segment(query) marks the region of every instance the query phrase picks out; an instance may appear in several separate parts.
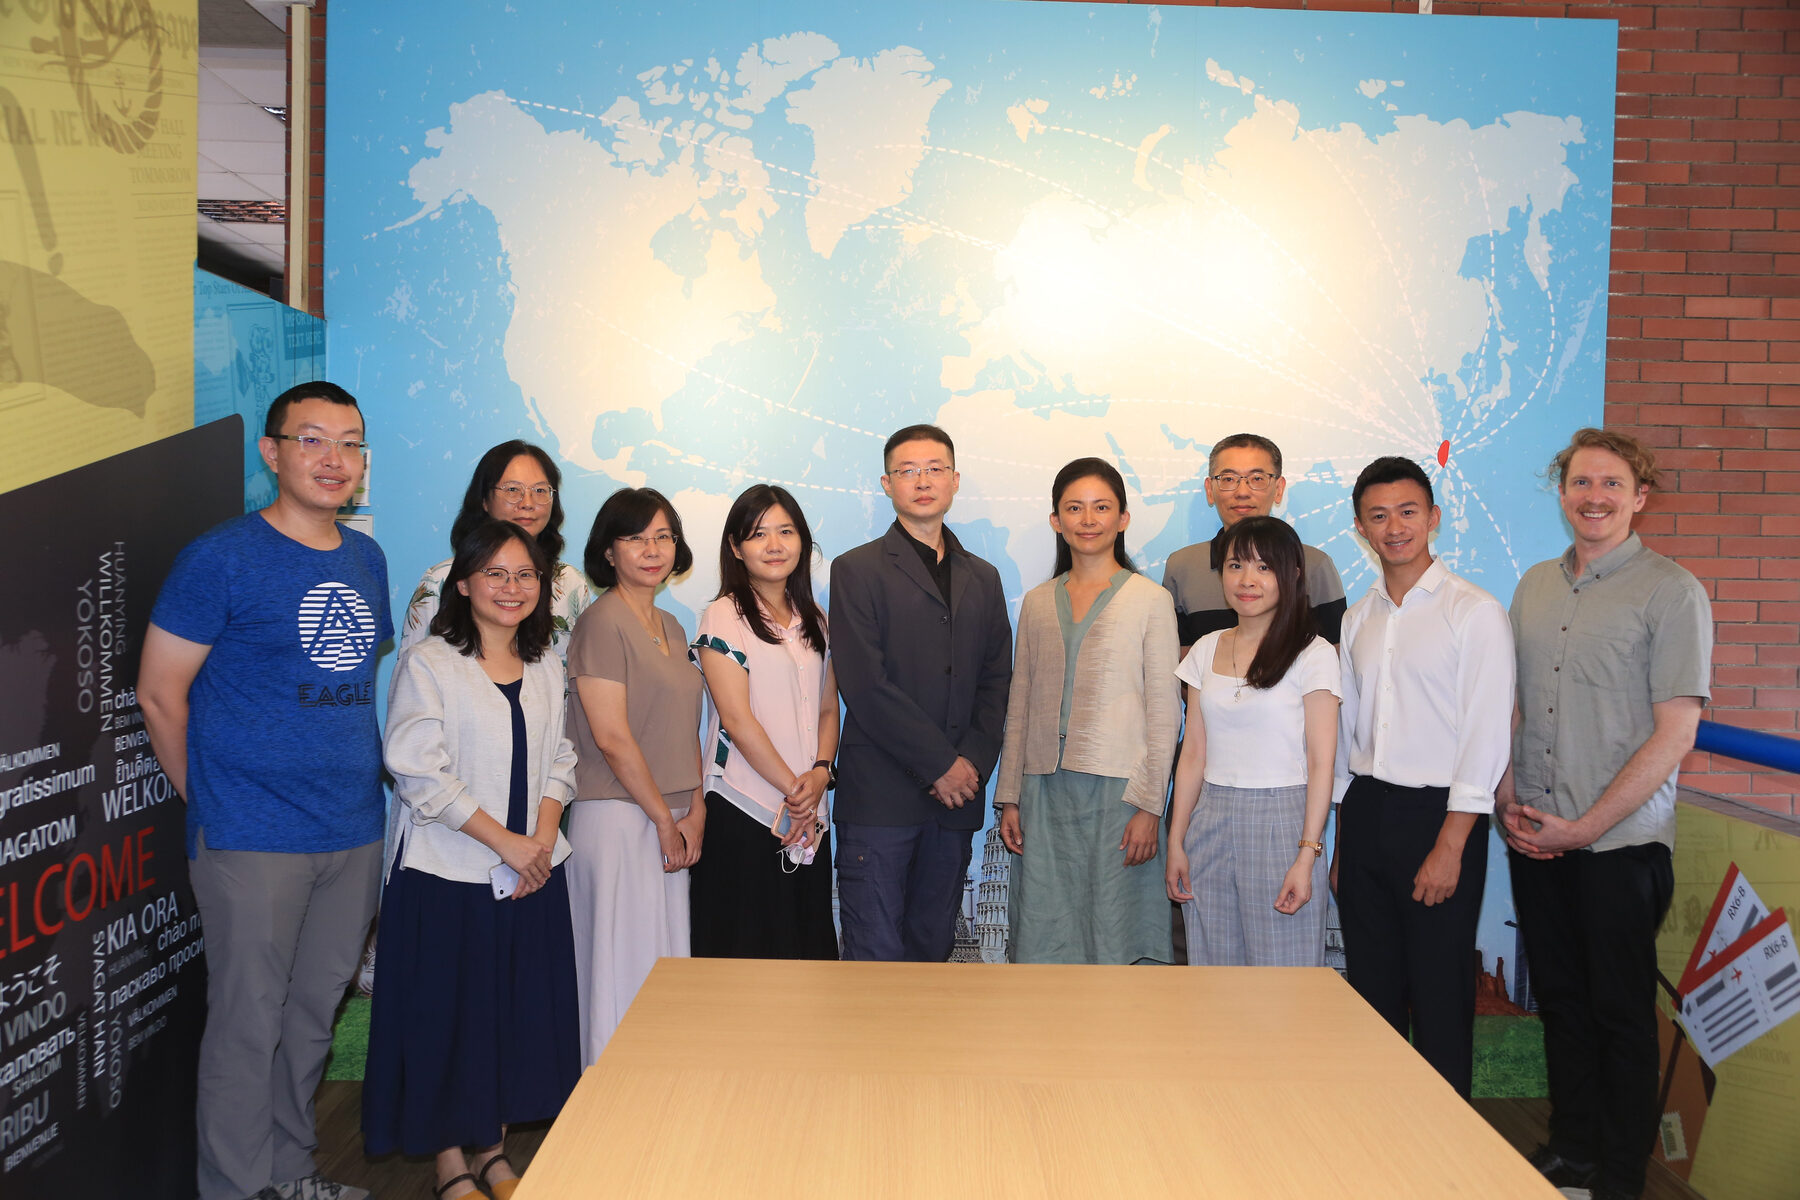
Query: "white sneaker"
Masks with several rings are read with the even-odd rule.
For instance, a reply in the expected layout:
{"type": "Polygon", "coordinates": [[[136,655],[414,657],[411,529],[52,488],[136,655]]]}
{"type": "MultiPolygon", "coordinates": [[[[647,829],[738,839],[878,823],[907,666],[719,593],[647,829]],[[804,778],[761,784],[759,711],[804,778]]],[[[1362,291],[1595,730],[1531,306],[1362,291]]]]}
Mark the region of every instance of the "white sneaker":
{"type": "Polygon", "coordinates": [[[283,1200],[370,1200],[371,1194],[368,1190],[330,1180],[317,1172],[304,1178],[276,1185],[275,1189],[283,1200]]]}
{"type": "Polygon", "coordinates": [[[371,938],[365,949],[356,978],[357,991],[362,995],[372,997],[375,974],[376,954],[375,941],[371,938]]]}

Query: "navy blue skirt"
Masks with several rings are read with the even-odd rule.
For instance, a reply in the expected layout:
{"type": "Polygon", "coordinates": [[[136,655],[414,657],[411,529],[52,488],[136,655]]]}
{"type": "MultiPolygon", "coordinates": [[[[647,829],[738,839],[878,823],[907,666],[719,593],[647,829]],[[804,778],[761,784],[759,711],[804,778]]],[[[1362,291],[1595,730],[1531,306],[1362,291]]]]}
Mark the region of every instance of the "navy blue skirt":
{"type": "Polygon", "coordinates": [[[455,1146],[485,1147],[500,1142],[504,1124],[554,1118],[580,1074],[579,1020],[572,930],[565,873],[559,866],[545,887],[520,900],[495,901],[488,885],[454,882],[417,870],[396,870],[384,891],[377,941],[376,982],[361,1110],[366,1154],[427,1155],[455,1146]]]}

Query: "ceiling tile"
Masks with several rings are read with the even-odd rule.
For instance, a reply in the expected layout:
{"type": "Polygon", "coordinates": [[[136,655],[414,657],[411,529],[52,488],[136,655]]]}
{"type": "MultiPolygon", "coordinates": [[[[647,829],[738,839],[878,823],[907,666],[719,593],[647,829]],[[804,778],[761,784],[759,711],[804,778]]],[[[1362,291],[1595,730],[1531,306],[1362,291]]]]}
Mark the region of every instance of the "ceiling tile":
{"type": "Polygon", "coordinates": [[[240,174],[285,174],[285,155],[283,146],[280,142],[221,141],[208,141],[204,147],[205,155],[221,169],[240,174]]]}
{"type": "Polygon", "coordinates": [[[284,60],[278,58],[271,64],[265,65],[213,62],[209,64],[211,70],[220,80],[249,101],[257,104],[282,105],[286,103],[286,68],[284,60]]]}
{"type": "Polygon", "coordinates": [[[283,200],[280,194],[272,194],[254,181],[268,176],[245,177],[227,172],[202,172],[197,179],[197,195],[200,199],[231,200],[283,200]]]}
{"type": "Polygon", "coordinates": [[[287,239],[287,229],[285,225],[261,224],[233,225],[246,241],[262,246],[283,247],[287,239]]]}
{"type": "Polygon", "coordinates": [[[200,0],[198,10],[201,40],[207,47],[285,47],[286,14],[284,6],[266,1],[246,3],[242,0],[200,0]]]}
{"type": "Polygon", "coordinates": [[[246,99],[203,64],[199,67],[197,93],[199,102],[203,105],[210,103],[245,103],[246,99]]]}
{"type": "Polygon", "coordinates": [[[285,146],[286,131],[283,122],[258,106],[240,100],[234,103],[201,103],[198,107],[198,139],[203,144],[218,141],[267,141],[285,146]]]}

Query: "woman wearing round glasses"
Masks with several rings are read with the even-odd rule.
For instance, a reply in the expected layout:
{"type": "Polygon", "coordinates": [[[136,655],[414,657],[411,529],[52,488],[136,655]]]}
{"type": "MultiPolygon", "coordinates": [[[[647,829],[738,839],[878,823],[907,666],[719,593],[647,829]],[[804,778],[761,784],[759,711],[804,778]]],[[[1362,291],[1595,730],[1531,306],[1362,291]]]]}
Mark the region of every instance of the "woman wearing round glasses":
{"type": "MultiPolygon", "coordinates": [[[[534,537],[553,566],[546,598],[552,624],[552,649],[566,659],[567,642],[576,619],[593,600],[593,592],[580,570],[559,560],[565,542],[560,531],[564,515],[559,494],[560,471],[546,451],[521,440],[511,440],[492,447],[478,461],[449,538],[453,546],[472,528],[487,518],[513,522],[534,537]]],[[[452,563],[448,558],[425,571],[409,603],[399,642],[403,648],[425,637],[440,602],[440,594],[452,563]]]]}
{"type": "Polygon", "coordinates": [[[672,505],[656,490],[625,488],[608,497],[596,517],[583,555],[587,573],[606,590],[578,619],[567,653],[571,687],[567,729],[577,751],[577,791],[567,830],[575,852],[568,872],[576,941],[584,1063],[594,1062],[658,957],[689,955],[688,869],[699,859],[706,812],[701,786],[699,727],[703,680],[685,656],[686,634],[674,616],[655,606],[656,592],[671,576],[688,571],[693,558],[672,505]]]}
{"type": "MultiPolygon", "coordinates": [[[[580,570],[559,560],[565,542],[560,532],[564,515],[559,494],[560,470],[545,450],[516,438],[493,447],[479,459],[451,530],[452,547],[484,520],[511,521],[534,537],[552,567],[544,599],[551,623],[551,647],[559,658],[566,658],[567,643],[576,618],[593,600],[593,591],[580,570]]],[[[400,649],[426,638],[453,562],[447,558],[426,570],[410,600],[400,632],[400,649]]],[[[364,992],[372,991],[375,962],[371,946],[359,968],[359,985],[364,992]]]]}
{"type": "Polygon", "coordinates": [[[810,574],[813,540],[801,508],[785,488],[757,483],[739,496],[726,516],[720,551],[720,593],[702,614],[691,654],[704,673],[710,697],[705,774],[709,808],[709,853],[692,873],[692,949],[703,957],[836,959],[839,951],[831,910],[831,870],[826,793],[832,785],[839,732],[838,696],[827,652],[827,622],[813,595],[810,574]]]}
{"type": "Polygon", "coordinates": [[[509,1196],[517,1183],[502,1146],[507,1124],[554,1117],[573,1088],[581,1068],[575,952],[566,868],[570,846],[558,831],[561,813],[575,793],[576,755],[566,733],[563,665],[550,650],[551,617],[543,596],[550,562],[538,540],[516,524],[486,520],[464,533],[447,573],[448,585],[426,636],[400,652],[388,700],[384,759],[395,780],[368,1060],[362,1104],[365,1144],[372,1152],[436,1155],[436,1194],[449,1200],[468,1195],[509,1196]]]}

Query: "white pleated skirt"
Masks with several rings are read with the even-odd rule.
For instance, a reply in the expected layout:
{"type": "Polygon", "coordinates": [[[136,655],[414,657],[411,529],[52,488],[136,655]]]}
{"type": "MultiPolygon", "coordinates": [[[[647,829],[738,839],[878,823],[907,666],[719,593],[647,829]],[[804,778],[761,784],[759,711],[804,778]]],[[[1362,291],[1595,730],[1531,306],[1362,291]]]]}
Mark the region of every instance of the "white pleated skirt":
{"type": "MultiPolygon", "coordinates": [[[[658,958],[690,955],[689,872],[664,873],[656,828],[639,805],[629,800],[578,800],[570,808],[567,836],[573,852],[565,864],[573,927],[584,1069],[598,1058],[658,958]]],[[[677,819],[686,814],[691,791],[665,797],[677,819]]]]}

